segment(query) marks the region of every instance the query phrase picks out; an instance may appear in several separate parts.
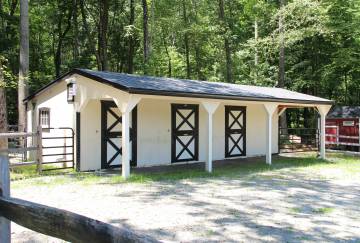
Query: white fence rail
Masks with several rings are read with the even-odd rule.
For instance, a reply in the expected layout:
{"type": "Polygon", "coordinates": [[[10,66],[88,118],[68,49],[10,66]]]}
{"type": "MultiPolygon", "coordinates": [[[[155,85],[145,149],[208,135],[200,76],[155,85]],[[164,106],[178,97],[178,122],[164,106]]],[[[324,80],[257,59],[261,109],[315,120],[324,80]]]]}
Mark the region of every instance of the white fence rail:
{"type": "Polygon", "coordinates": [[[326,145],[333,145],[340,146],[338,145],[349,146],[360,147],[360,130],[359,132],[359,136],[354,136],[340,135],[339,132],[339,127],[337,126],[326,126],[326,128],[329,128],[336,129],[336,134],[325,134],[326,138],[335,138],[335,141],[327,141],[326,139],[326,145]],[[343,139],[353,140],[353,142],[345,142],[340,140],[343,139]]]}

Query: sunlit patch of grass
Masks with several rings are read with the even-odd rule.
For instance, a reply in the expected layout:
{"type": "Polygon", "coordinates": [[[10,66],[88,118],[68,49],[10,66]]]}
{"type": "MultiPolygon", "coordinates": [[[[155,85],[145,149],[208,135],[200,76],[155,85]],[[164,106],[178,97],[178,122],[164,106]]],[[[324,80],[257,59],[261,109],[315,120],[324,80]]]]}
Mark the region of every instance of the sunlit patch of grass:
{"type": "Polygon", "coordinates": [[[207,237],[211,236],[216,235],[216,231],[209,229],[211,230],[206,230],[205,232],[205,236],[209,236],[207,237]]]}
{"type": "Polygon", "coordinates": [[[13,180],[19,180],[37,177],[53,175],[57,175],[66,174],[75,170],[71,169],[67,169],[53,170],[45,171],[48,169],[53,169],[57,168],[56,166],[52,165],[43,165],[42,170],[43,168],[43,170],[40,175],[37,171],[37,166],[35,165],[28,165],[24,166],[20,166],[16,167],[10,169],[10,179],[13,180]]]}
{"type": "Polygon", "coordinates": [[[290,207],[290,212],[293,213],[301,213],[302,212],[301,208],[295,207],[291,208],[290,207]]]}
{"type": "Polygon", "coordinates": [[[231,215],[236,218],[242,218],[240,217],[244,214],[239,210],[235,209],[231,209],[227,210],[227,213],[231,215]]]}
{"type": "Polygon", "coordinates": [[[333,212],[334,210],[334,208],[328,207],[324,207],[320,208],[316,208],[312,210],[313,213],[320,214],[329,214],[333,212]]]}
{"type": "Polygon", "coordinates": [[[327,162],[324,164],[315,164],[311,166],[305,167],[300,169],[308,173],[315,173],[319,174],[322,178],[335,178],[339,179],[360,178],[360,157],[349,156],[341,154],[335,153],[327,153],[327,162]]]}

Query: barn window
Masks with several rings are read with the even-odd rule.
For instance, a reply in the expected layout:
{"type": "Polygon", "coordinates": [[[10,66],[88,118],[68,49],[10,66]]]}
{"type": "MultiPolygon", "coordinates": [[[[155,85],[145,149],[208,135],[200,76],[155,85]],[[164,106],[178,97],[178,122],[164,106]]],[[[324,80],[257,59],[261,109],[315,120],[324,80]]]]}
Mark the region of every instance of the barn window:
{"type": "Polygon", "coordinates": [[[39,124],[43,129],[47,129],[50,128],[50,109],[48,108],[40,108],[39,111],[39,124]]]}
{"type": "Polygon", "coordinates": [[[67,101],[70,103],[74,102],[74,100],[76,92],[76,87],[75,83],[68,83],[67,86],[67,101]]]}
{"type": "Polygon", "coordinates": [[[343,121],[343,126],[355,126],[355,121],[343,121]]]}

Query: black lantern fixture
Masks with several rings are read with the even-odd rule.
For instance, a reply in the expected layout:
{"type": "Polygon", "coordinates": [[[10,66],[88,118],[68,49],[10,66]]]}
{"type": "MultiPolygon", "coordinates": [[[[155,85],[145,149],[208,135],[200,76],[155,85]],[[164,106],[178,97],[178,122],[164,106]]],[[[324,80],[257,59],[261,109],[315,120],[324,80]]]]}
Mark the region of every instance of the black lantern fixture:
{"type": "Polygon", "coordinates": [[[76,83],[74,79],[68,79],[66,80],[67,84],[67,99],[68,103],[73,103],[75,101],[76,89],[76,83]]]}

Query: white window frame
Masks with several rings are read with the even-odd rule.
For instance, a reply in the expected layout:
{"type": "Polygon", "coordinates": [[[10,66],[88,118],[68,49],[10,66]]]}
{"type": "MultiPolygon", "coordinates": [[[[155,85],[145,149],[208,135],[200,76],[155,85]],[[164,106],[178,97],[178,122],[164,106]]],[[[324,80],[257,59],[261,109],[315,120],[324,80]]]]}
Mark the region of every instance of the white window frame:
{"type": "Polygon", "coordinates": [[[40,108],[39,109],[39,126],[43,127],[41,128],[44,129],[49,129],[50,127],[50,108],[44,107],[40,108]]]}

